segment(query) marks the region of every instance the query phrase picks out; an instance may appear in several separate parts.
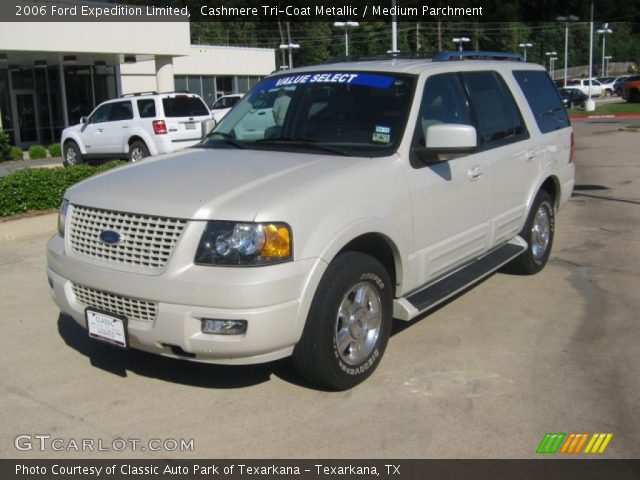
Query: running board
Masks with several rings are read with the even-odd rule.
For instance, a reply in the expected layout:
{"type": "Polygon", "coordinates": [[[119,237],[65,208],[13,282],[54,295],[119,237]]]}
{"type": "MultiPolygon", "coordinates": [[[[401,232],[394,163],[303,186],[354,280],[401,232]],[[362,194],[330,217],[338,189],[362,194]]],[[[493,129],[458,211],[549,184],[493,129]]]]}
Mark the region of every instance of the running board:
{"type": "Polygon", "coordinates": [[[495,249],[467,265],[405,297],[394,300],[394,318],[407,321],[411,320],[420,314],[434,307],[490,274],[494,272],[527,249],[527,243],[519,237],[515,237],[509,242],[495,249]]]}

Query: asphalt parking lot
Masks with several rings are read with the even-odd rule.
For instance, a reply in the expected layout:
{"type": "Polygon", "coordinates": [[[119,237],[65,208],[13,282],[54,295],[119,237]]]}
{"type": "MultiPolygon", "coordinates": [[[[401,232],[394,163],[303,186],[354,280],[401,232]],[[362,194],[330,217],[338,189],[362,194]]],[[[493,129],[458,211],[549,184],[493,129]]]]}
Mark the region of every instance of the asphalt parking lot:
{"type": "Polygon", "coordinates": [[[303,385],[287,360],[254,367],[219,367],[172,360],[133,351],[122,352],[90,341],[72,320],[59,314],[48,294],[45,273],[45,246],[49,234],[0,242],[0,311],[2,315],[0,397],[0,458],[131,457],[268,458],[532,458],[545,432],[613,432],[613,439],[603,456],[610,458],[638,458],[640,454],[640,331],[638,327],[640,254],[640,133],[618,131],[625,120],[575,122],[576,138],[577,185],[573,199],[557,218],[555,246],[548,267],[536,277],[517,277],[499,273],[430,314],[410,324],[398,323],[382,364],[368,381],[351,391],[336,393],[318,391],[303,385]],[[20,434],[46,434],[66,440],[101,439],[110,446],[114,439],[194,439],[193,452],[112,452],[39,451],[36,441],[31,451],[16,451],[13,440],[20,434]]]}

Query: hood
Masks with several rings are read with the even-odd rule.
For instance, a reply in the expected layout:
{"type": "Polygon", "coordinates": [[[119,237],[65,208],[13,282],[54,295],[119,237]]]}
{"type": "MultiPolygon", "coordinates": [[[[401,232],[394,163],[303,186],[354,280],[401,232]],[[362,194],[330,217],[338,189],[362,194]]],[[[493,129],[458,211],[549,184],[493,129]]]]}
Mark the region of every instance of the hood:
{"type": "Polygon", "coordinates": [[[367,159],[362,158],[321,155],[294,152],[195,148],[164,156],[147,159],[139,163],[116,169],[86,180],[71,187],[64,196],[73,204],[118,211],[178,218],[206,220],[212,219],[250,221],[268,204],[289,192],[328,175],[335,174],[367,159]]]}

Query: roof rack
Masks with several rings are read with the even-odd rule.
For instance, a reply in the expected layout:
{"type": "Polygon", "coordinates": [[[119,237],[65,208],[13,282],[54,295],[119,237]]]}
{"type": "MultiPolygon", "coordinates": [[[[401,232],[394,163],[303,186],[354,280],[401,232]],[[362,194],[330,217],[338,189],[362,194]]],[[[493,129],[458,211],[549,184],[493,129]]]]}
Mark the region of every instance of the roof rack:
{"type": "Polygon", "coordinates": [[[390,59],[421,59],[427,61],[431,61],[434,54],[432,53],[410,52],[396,52],[394,53],[384,53],[367,55],[357,56],[335,56],[330,58],[325,62],[326,64],[363,61],[389,60],[390,59]]]}
{"type": "Polygon", "coordinates": [[[159,93],[155,91],[147,91],[145,92],[140,92],[124,94],[119,97],[121,98],[130,97],[134,97],[146,95],[153,95],[159,93]]]}
{"type": "Polygon", "coordinates": [[[467,60],[471,59],[482,60],[500,60],[523,61],[523,57],[520,53],[508,52],[486,51],[442,51],[434,53],[406,52],[385,53],[362,56],[340,56],[332,57],[325,62],[326,64],[350,62],[398,59],[420,59],[427,62],[436,61],[467,60]]]}
{"type": "Polygon", "coordinates": [[[180,90],[182,91],[173,91],[163,92],[151,91],[139,92],[124,94],[120,96],[120,98],[129,97],[135,97],[147,95],[168,94],[190,94],[191,92],[184,90],[180,90]]]}
{"type": "Polygon", "coordinates": [[[433,61],[470,60],[468,59],[485,60],[500,60],[523,61],[523,57],[520,53],[508,52],[486,51],[441,51],[433,55],[433,61]]]}

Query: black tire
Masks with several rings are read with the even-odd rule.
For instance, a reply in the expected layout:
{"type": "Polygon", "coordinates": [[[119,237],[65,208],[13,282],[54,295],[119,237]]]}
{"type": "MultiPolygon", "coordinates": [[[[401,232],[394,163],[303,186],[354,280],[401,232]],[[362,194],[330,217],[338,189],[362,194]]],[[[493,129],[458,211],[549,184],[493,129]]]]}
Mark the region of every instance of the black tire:
{"type": "Polygon", "coordinates": [[[63,154],[64,152],[64,157],[63,166],[70,166],[82,164],[84,161],[82,155],[78,146],[74,141],[67,141],[64,145],[63,154]]]}
{"type": "Polygon", "coordinates": [[[138,161],[142,160],[142,159],[150,156],[149,150],[144,142],[140,141],[134,141],[130,146],[128,156],[128,161],[132,163],[138,161]]]}
{"type": "Polygon", "coordinates": [[[544,190],[540,190],[537,195],[534,201],[523,230],[518,234],[528,243],[528,248],[524,252],[509,263],[505,269],[506,272],[520,275],[531,275],[537,273],[543,269],[547,262],[551,252],[553,243],[555,227],[554,202],[550,194],[544,190]],[[548,224],[546,239],[546,246],[541,233],[545,232],[544,224],[548,224]],[[545,215],[548,222],[545,222],[545,215]],[[542,228],[537,228],[542,224],[542,228]],[[536,218],[538,214],[540,217],[536,218]]]}
{"type": "Polygon", "coordinates": [[[392,283],[388,273],[381,263],[371,256],[356,252],[345,252],[332,261],[322,279],[315,294],[302,336],[293,353],[293,362],[298,373],[311,383],[321,388],[333,390],[346,390],[362,382],[371,375],[381,360],[387,345],[392,325],[392,283]]]}
{"type": "Polygon", "coordinates": [[[628,101],[631,103],[636,103],[640,102],[640,93],[635,89],[634,89],[630,91],[628,101]]]}

